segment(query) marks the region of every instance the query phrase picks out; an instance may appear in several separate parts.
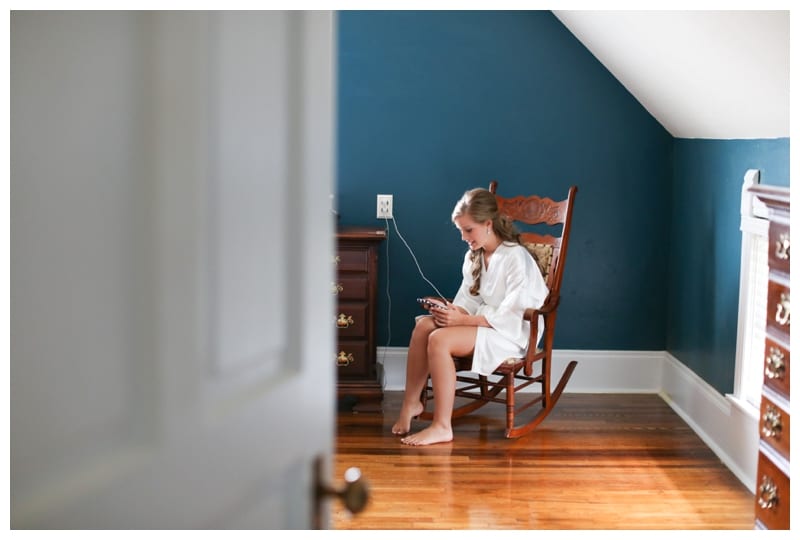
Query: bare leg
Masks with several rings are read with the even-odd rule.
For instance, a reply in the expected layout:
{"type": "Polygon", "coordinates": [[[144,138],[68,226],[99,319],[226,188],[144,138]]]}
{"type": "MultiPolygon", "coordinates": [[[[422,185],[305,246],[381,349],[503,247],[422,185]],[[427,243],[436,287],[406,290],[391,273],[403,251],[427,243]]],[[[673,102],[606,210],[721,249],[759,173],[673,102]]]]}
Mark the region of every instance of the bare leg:
{"type": "Polygon", "coordinates": [[[406,383],[403,402],[399,416],[392,428],[392,434],[401,435],[409,434],[411,421],[423,411],[423,406],[420,400],[421,393],[427,382],[428,374],[428,360],[427,356],[428,338],[432,331],[437,328],[432,317],[423,317],[418,320],[413,331],[409,346],[406,371],[406,383]]]}
{"type": "Polygon", "coordinates": [[[427,354],[430,373],[435,393],[434,406],[434,416],[431,425],[417,433],[403,438],[401,442],[410,445],[427,445],[451,441],[453,437],[451,421],[455,397],[456,374],[452,357],[470,354],[474,349],[475,339],[477,332],[477,327],[458,326],[438,329],[429,336],[427,354]]]}

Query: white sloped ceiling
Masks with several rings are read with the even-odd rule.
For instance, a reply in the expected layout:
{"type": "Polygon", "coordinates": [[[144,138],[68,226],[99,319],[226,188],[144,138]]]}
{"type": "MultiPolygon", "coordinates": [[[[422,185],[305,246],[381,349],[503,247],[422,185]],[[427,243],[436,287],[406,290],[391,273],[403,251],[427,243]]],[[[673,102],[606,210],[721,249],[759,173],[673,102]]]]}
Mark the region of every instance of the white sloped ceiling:
{"type": "Polygon", "coordinates": [[[673,136],[681,138],[737,139],[790,137],[790,113],[789,11],[553,11],[555,15],[673,136]]]}

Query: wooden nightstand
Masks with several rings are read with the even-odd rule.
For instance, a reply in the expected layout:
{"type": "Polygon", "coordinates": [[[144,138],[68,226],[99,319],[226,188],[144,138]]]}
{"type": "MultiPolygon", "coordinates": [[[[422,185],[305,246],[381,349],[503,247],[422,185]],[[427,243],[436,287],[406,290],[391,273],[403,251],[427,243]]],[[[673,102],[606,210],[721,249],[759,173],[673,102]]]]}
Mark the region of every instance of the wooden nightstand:
{"type": "Polygon", "coordinates": [[[376,361],[376,343],[375,339],[377,303],[378,265],[378,246],[386,237],[385,229],[354,227],[340,229],[337,233],[337,247],[334,262],[336,270],[336,280],[331,290],[337,299],[335,322],[337,329],[336,363],[337,367],[337,396],[340,408],[352,408],[353,412],[381,411],[383,395],[381,380],[381,371],[376,361]]]}

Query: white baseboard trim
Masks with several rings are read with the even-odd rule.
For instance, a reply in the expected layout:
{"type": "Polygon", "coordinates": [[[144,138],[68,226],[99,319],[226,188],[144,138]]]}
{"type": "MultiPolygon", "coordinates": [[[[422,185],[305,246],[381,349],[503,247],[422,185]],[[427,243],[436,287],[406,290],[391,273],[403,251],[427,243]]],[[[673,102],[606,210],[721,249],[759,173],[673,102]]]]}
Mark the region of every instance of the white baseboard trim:
{"type": "Polygon", "coordinates": [[[665,352],[661,372],[661,389],[658,393],[665,401],[695,432],[751,492],[755,493],[756,481],[759,437],[758,428],[758,416],[746,411],[721,394],[669,353],[665,352]]]}
{"type": "MultiPolygon", "coordinates": [[[[612,351],[556,350],[553,355],[554,379],[558,379],[569,361],[577,359],[578,365],[569,382],[566,393],[657,393],[686,422],[750,491],[755,493],[758,449],[758,418],[732,403],[673,356],[665,351],[612,351]]],[[[406,347],[377,347],[377,359],[383,368],[383,388],[387,391],[403,391],[405,380],[406,347]]]]}
{"type": "MultiPolygon", "coordinates": [[[[665,353],[661,351],[598,351],[576,350],[555,350],[553,356],[554,380],[558,380],[570,360],[578,360],[578,365],[569,382],[568,389],[569,393],[658,393],[660,389],[660,372],[665,353]]],[[[407,347],[377,347],[377,362],[383,365],[384,380],[382,382],[386,391],[403,391],[405,383],[405,368],[407,347]]]]}
{"type": "Polygon", "coordinates": [[[384,391],[400,391],[404,390],[405,384],[405,372],[407,352],[407,347],[377,347],[377,363],[382,365],[383,380],[381,381],[384,391]]]}
{"type": "Polygon", "coordinates": [[[578,364],[567,386],[567,392],[574,393],[657,393],[659,388],[659,369],[663,359],[663,351],[598,351],[576,350],[553,350],[553,382],[557,382],[569,361],[576,360],[578,364]]]}

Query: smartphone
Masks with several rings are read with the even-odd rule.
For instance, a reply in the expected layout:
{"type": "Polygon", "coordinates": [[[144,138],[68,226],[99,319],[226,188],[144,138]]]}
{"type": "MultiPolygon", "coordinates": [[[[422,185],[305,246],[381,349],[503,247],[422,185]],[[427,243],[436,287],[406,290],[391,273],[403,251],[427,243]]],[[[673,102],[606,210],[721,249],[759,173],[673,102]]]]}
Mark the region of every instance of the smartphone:
{"type": "Polygon", "coordinates": [[[427,308],[432,307],[436,307],[442,309],[448,309],[447,306],[439,302],[432,300],[428,298],[417,298],[417,302],[421,304],[423,307],[427,308]]]}

